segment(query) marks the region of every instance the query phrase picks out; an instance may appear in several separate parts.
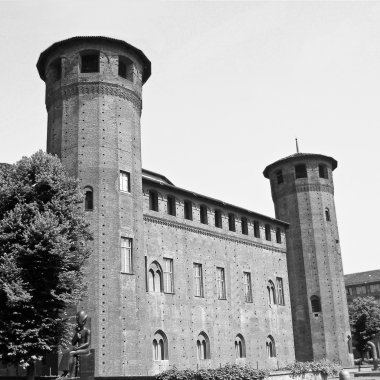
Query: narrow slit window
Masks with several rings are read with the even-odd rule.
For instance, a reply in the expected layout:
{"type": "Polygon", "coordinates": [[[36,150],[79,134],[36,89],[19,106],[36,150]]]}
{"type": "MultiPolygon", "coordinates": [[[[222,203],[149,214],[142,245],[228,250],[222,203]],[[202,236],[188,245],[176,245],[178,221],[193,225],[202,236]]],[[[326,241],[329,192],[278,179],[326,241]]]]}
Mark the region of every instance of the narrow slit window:
{"type": "Polygon", "coordinates": [[[304,164],[299,164],[295,166],[295,175],[296,179],[301,178],[307,178],[307,172],[306,165],[304,164]]]}
{"type": "Polygon", "coordinates": [[[158,194],[156,191],[152,190],[150,190],[149,193],[149,209],[156,212],[159,210],[158,205],[158,194]]]}
{"type": "Polygon", "coordinates": [[[244,272],[244,286],[245,302],[249,302],[249,303],[253,302],[252,295],[251,277],[251,273],[249,272],[244,272]]]}
{"type": "Polygon", "coordinates": [[[194,295],[197,297],[203,297],[203,279],[202,268],[202,264],[196,263],[193,264],[194,273],[195,293],[194,295]]]}
{"type": "Polygon", "coordinates": [[[185,200],[184,203],[184,218],[188,220],[193,220],[192,203],[191,201],[187,200],[185,200]]]}
{"type": "Polygon", "coordinates": [[[331,221],[330,212],[329,208],[325,208],[325,215],[326,221],[331,221]]]}
{"type": "Polygon", "coordinates": [[[225,273],[224,268],[217,267],[217,285],[218,299],[226,299],[226,290],[225,277],[225,273]]]}
{"type": "Polygon", "coordinates": [[[93,52],[91,53],[85,53],[81,55],[81,73],[90,73],[99,72],[99,52],[93,52]]]}
{"type": "Polygon", "coordinates": [[[215,216],[215,226],[218,228],[222,228],[222,214],[221,210],[217,209],[216,209],[214,214],[215,216]]]}
{"type": "Polygon", "coordinates": [[[86,188],[85,191],[85,211],[92,211],[93,209],[93,192],[91,188],[86,188]]]}
{"type": "Polygon", "coordinates": [[[167,196],[167,212],[169,215],[176,216],[176,200],[174,196],[167,196]]]}
{"type": "Polygon", "coordinates": [[[200,222],[203,224],[208,224],[208,219],[207,206],[203,205],[201,205],[200,208],[200,222]]]}
{"type": "Polygon", "coordinates": [[[228,215],[229,229],[231,231],[236,231],[235,220],[235,215],[233,213],[229,213],[228,215]]]}
{"type": "Polygon", "coordinates": [[[132,274],[133,272],[132,249],[132,239],[123,237],[121,239],[121,272],[123,273],[127,273],[132,274]]]}

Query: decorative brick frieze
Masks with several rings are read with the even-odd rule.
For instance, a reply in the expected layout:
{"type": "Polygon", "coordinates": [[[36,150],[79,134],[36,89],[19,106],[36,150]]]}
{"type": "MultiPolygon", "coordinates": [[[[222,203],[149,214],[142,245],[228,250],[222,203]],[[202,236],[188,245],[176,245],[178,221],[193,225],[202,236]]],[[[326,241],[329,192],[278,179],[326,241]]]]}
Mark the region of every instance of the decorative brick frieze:
{"type": "Polygon", "coordinates": [[[107,95],[119,97],[127,100],[131,102],[132,104],[138,111],[140,114],[142,107],[142,100],[132,91],[119,85],[111,83],[99,82],[88,82],[84,83],[78,82],[70,85],[64,86],[52,93],[47,95],[46,102],[47,109],[48,108],[57,101],[66,100],[78,95],[107,95]]]}
{"type": "Polygon", "coordinates": [[[229,236],[224,233],[219,233],[207,230],[203,228],[195,227],[184,224],[179,222],[171,221],[149,215],[144,214],[144,221],[152,223],[164,225],[169,227],[181,229],[190,232],[210,237],[214,237],[219,239],[241,244],[251,246],[275,252],[286,253],[285,249],[278,248],[271,245],[267,245],[249,240],[248,239],[236,238],[229,236]]]}

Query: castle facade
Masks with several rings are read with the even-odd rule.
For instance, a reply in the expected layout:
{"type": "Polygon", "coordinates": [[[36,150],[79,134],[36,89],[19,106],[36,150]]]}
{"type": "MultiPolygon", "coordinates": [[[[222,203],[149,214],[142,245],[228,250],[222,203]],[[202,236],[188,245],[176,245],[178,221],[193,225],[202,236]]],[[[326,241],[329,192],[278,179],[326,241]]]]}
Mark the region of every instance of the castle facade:
{"type": "Polygon", "coordinates": [[[265,169],[264,175],[270,179],[277,220],[176,186],[163,175],[142,169],[140,119],[142,108],[142,87],[151,74],[151,63],[141,51],[123,41],[102,37],[75,37],[54,44],[42,53],[37,64],[39,74],[46,84],[46,104],[48,115],[47,152],[58,155],[70,174],[78,178],[85,193],[84,208],[94,234],[93,252],[88,264],[89,293],[82,306],[91,315],[92,347],[95,351],[95,376],[114,376],[154,374],[172,366],[179,368],[213,367],[233,362],[261,367],[277,367],[293,361],[326,358],[348,364],[352,361],[346,341],[350,338],[337,227],[334,207],[332,174],[337,162],[330,157],[311,154],[298,154],[276,162],[265,169]]]}

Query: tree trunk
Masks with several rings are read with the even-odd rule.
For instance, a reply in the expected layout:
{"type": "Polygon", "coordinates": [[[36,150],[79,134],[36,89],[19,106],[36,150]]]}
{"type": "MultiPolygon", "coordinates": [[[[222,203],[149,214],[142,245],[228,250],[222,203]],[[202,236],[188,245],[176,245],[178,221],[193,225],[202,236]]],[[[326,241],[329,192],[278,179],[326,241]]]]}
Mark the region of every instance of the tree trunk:
{"type": "Polygon", "coordinates": [[[35,363],[36,362],[32,361],[29,364],[28,368],[27,366],[27,373],[26,380],[34,380],[35,376],[35,363]]]}

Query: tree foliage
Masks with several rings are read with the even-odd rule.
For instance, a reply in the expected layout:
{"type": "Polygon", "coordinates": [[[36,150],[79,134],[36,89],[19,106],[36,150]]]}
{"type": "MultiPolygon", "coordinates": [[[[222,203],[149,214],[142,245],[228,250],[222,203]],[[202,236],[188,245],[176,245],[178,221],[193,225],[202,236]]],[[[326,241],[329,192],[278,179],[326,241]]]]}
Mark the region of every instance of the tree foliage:
{"type": "Polygon", "coordinates": [[[355,348],[363,355],[367,348],[367,342],[371,340],[375,334],[380,333],[380,306],[373,297],[359,297],[354,299],[352,304],[349,307],[349,313],[350,323],[353,329],[353,337],[355,341],[355,348]]]}
{"type": "Polygon", "coordinates": [[[84,262],[89,256],[89,249],[87,243],[91,236],[80,206],[83,198],[76,180],[68,176],[58,158],[39,151],[29,158],[25,157],[13,165],[0,165],[0,348],[0,358],[4,363],[19,364],[27,367],[46,353],[56,348],[66,334],[67,322],[64,317],[64,310],[79,301],[85,290],[83,271],[84,262]]]}

